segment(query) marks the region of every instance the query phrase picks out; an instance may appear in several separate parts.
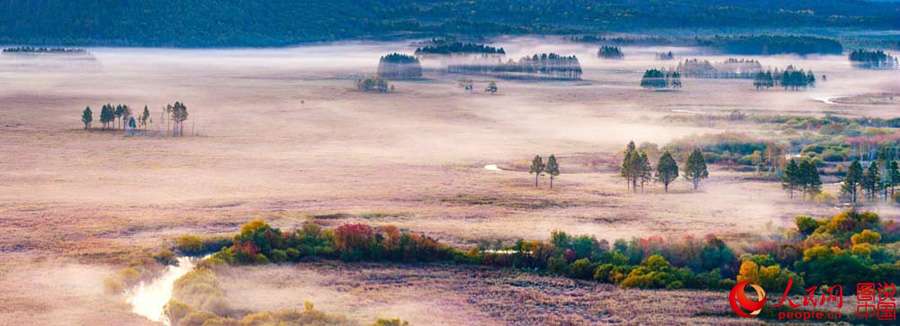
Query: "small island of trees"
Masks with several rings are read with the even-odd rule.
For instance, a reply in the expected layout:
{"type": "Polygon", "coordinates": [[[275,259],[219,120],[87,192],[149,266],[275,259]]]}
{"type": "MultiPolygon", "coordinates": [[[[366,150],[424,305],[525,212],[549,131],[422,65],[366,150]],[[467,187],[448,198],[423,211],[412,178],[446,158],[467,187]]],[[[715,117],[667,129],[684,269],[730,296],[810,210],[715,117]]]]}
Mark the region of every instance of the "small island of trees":
{"type": "Polygon", "coordinates": [[[674,59],[674,55],[672,51],[667,51],[669,52],[657,53],[656,55],[656,59],[665,61],[666,60],[672,60],[674,59]]]}
{"type": "MultiPolygon", "coordinates": [[[[101,108],[98,119],[102,124],[102,131],[121,130],[131,136],[138,134],[146,136],[152,134],[152,132],[148,132],[153,122],[149,108],[146,104],[140,114],[135,115],[133,110],[128,105],[120,104],[114,106],[110,104],[104,104],[101,108]]],[[[159,116],[161,121],[158,125],[158,136],[184,136],[185,123],[189,116],[186,105],[177,101],[173,104],[167,104],[162,110],[159,116]],[[161,130],[165,126],[165,131],[161,130]]],[[[93,110],[88,106],[82,112],[80,118],[85,130],[91,130],[92,122],[94,121],[93,110]]],[[[194,135],[193,126],[191,126],[191,134],[194,135]]]]}
{"type": "Polygon", "coordinates": [[[386,93],[394,91],[394,86],[389,84],[388,80],[377,76],[369,76],[371,77],[362,78],[357,80],[357,90],[365,92],[369,92],[386,93]]]}
{"type": "Polygon", "coordinates": [[[625,55],[621,51],[619,47],[613,46],[604,46],[599,47],[598,53],[598,57],[608,59],[623,59],[625,55]]]}
{"type": "Polygon", "coordinates": [[[655,90],[662,89],[668,89],[670,88],[675,89],[683,87],[680,79],[681,75],[677,70],[663,69],[650,69],[645,71],[640,84],[642,88],[655,90]]]}
{"type": "Polygon", "coordinates": [[[502,78],[521,78],[525,79],[538,78],[545,78],[567,80],[576,80],[581,79],[582,69],[576,56],[565,56],[554,53],[544,53],[524,57],[516,61],[510,60],[505,63],[500,62],[496,63],[454,64],[448,65],[447,72],[452,73],[481,74],[488,74],[495,75],[502,78]]]}
{"type": "Polygon", "coordinates": [[[434,44],[415,49],[415,55],[422,55],[433,54],[442,55],[465,54],[488,54],[505,55],[505,51],[502,47],[500,48],[475,43],[451,42],[439,40],[431,40],[434,44]]]}
{"type": "Polygon", "coordinates": [[[730,58],[720,62],[712,63],[707,60],[700,60],[696,59],[687,59],[678,64],[677,69],[684,77],[689,78],[754,78],[756,73],[762,71],[763,67],[759,61],[751,59],[742,59],[730,58]]]}
{"type": "Polygon", "coordinates": [[[900,64],[897,58],[880,50],[876,51],[864,50],[853,50],[849,55],[849,59],[854,67],[866,69],[896,69],[900,68],[900,64]]]}
{"type": "Polygon", "coordinates": [[[378,77],[395,80],[421,78],[423,75],[423,70],[419,60],[416,57],[408,55],[396,53],[392,53],[381,57],[380,60],[377,73],[378,77]]]}
{"type": "Polygon", "coordinates": [[[789,66],[782,73],[775,69],[774,72],[770,70],[757,72],[754,78],[753,84],[757,90],[766,89],[778,85],[782,86],[786,90],[795,90],[805,89],[808,87],[815,87],[816,81],[815,75],[811,70],[807,71],[794,69],[793,66],[789,66]]]}

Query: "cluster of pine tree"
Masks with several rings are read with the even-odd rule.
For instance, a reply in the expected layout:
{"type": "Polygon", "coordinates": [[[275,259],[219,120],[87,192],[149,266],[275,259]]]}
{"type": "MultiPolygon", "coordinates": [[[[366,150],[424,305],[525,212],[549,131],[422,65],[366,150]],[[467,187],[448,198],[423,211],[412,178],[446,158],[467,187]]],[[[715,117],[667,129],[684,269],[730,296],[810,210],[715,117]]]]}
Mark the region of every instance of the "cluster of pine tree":
{"type": "Polygon", "coordinates": [[[609,59],[623,59],[624,55],[620,48],[615,46],[608,46],[604,45],[599,48],[598,52],[598,56],[602,58],[609,59]]]}
{"type": "Polygon", "coordinates": [[[357,88],[359,91],[370,92],[386,93],[394,91],[394,86],[389,84],[388,80],[384,78],[377,76],[370,76],[365,78],[359,79],[357,81],[357,88]]]}
{"type": "MultiPolygon", "coordinates": [[[[654,176],[649,157],[645,151],[637,149],[632,140],[626,147],[620,172],[621,176],[626,179],[628,186],[636,193],[639,185],[642,192],[646,183],[656,181],[663,184],[665,192],[668,192],[669,185],[679,177],[679,168],[675,160],[669,151],[665,151],[659,158],[656,167],[656,174],[654,176]]],[[[685,165],[683,173],[685,178],[693,183],[693,188],[697,189],[701,180],[708,178],[709,175],[705,160],[699,149],[694,149],[687,159],[685,165]]]]}
{"type": "Polygon", "coordinates": [[[862,163],[858,160],[854,160],[850,165],[841,186],[842,193],[853,203],[858,202],[858,195],[860,191],[864,191],[866,199],[874,202],[880,198],[886,200],[894,197],[894,191],[895,187],[900,186],[900,167],[895,159],[880,158],[878,161],[873,161],[869,164],[868,168],[864,169],[862,163]]]}
{"type": "Polygon", "coordinates": [[[720,62],[712,63],[706,60],[695,59],[686,59],[679,63],[676,69],[686,78],[752,78],[758,72],[763,70],[763,66],[759,61],[752,59],[745,59],[729,58],[720,62]]]}
{"type": "Polygon", "coordinates": [[[821,181],[818,170],[813,162],[807,159],[800,160],[798,165],[797,159],[791,159],[788,163],[783,175],[782,176],[782,187],[789,192],[792,199],[794,191],[798,189],[802,191],[803,198],[807,198],[808,194],[810,198],[821,192],[822,181],[821,181]]]}
{"type": "MultiPolygon", "coordinates": [[[[113,129],[130,130],[133,136],[135,129],[140,129],[146,132],[148,125],[153,122],[151,116],[148,106],[145,105],[142,113],[138,116],[134,116],[132,110],[128,105],[118,104],[115,107],[110,104],[106,104],[102,106],[99,116],[99,120],[103,125],[102,129],[106,130],[113,129]]],[[[164,113],[168,113],[170,119],[173,123],[172,135],[179,136],[183,136],[184,132],[184,123],[188,117],[187,107],[182,102],[175,102],[175,104],[169,104],[164,109],[164,113]]],[[[93,118],[93,112],[89,106],[82,111],[81,120],[85,129],[90,129],[93,118]]],[[[166,127],[166,133],[169,134],[169,127],[167,122],[166,127]]]]}
{"type": "Polygon", "coordinates": [[[552,190],[554,178],[560,174],[559,167],[558,163],[555,157],[555,155],[551,154],[546,164],[544,163],[542,158],[540,155],[536,155],[532,161],[529,173],[535,175],[535,188],[539,187],[538,186],[539,177],[545,174],[549,175],[550,181],[550,187],[552,190]]]}
{"type": "Polygon", "coordinates": [[[393,79],[422,78],[423,74],[423,70],[419,61],[416,57],[404,54],[394,53],[380,57],[380,60],[377,72],[378,76],[382,78],[393,79]]]}
{"type": "Polygon", "coordinates": [[[476,53],[481,54],[492,54],[505,55],[505,51],[502,47],[500,48],[489,46],[482,44],[457,42],[451,42],[443,40],[431,39],[433,44],[422,47],[415,50],[415,55],[430,54],[438,54],[443,55],[476,53]]]}
{"type": "Polygon", "coordinates": [[[644,88],[651,89],[680,88],[682,87],[681,79],[681,75],[677,70],[657,69],[650,69],[645,71],[641,81],[640,86],[644,88]]]}
{"type": "Polygon", "coordinates": [[[816,83],[816,78],[814,73],[810,70],[805,72],[801,69],[797,70],[792,66],[788,66],[782,73],[777,68],[774,70],[760,71],[755,75],[753,85],[759,90],[765,88],[769,88],[778,85],[782,86],[786,90],[790,89],[793,90],[804,89],[808,87],[815,87],[816,83]]]}
{"type": "Polygon", "coordinates": [[[898,59],[889,54],[888,54],[881,50],[874,51],[866,50],[853,50],[849,55],[849,60],[853,63],[855,67],[870,69],[895,69],[900,68],[900,63],[898,59]]]}

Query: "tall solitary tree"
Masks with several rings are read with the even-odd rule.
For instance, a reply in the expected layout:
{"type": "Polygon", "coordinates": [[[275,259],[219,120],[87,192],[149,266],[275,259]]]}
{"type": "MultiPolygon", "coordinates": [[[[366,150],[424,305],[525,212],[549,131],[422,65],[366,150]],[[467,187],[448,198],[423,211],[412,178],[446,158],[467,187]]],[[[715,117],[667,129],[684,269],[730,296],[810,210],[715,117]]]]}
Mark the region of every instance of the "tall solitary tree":
{"type": "Polygon", "coordinates": [[[548,159],[547,163],[545,167],[545,172],[549,175],[550,183],[550,187],[552,190],[554,178],[560,174],[559,167],[555,157],[552,153],[548,159]]]}
{"type": "Polygon", "coordinates": [[[858,191],[863,180],[863,169],[859,160],[854,160],[847,169],[847,173],[841,187],[841,191],[848,196],[852,203],[856,203],[858,199],[858,191]]]}
{"type": "Polygon", "coordinates": [[[93,120],[92,113],[92,112],[89,106],[87,107],[86,107],[82,114],[81,120],[84,124],[84,129],[89,129],[92,121],[93,120]]]}
{"type": "Polygon", "coordinates": [[[529,173],[531,173],[535,174],[535,188],[539,187],[538,186],[538,179],[540,175],[542,175],[545,169],[545,165],[540,155],[536,155],[533,160],[531,166],[529,173]]]}
{"type": "Polygon", "coordinates": [[[669,152],[667,151],[659,158],[657,166],[656,178],[659,182],[663,183],[666,194],[667,193],[669,184],[678,178],[679,174],[679,169],[676,162],[669,152]]]}
{"type": "Polygon", "coordinates": [[[788,164],[782,177],[782,188],[788,191],[792,200],[794,190],[798,187],[801,182],[800,178],[801,172],[796,160],[797,159],[791,159],[788,164]]]}
{"type": "Polygon", "coordinates": [[[698,189],[701,180],[709,177],[709,175],[706,163],[702,153],[698,147],[690,154],[685,164],[684,175],[687,180],[692,181],[694,190],[698,189]]]}
{"type": "Polygon", "coordinates": [[[620,172],[621,176],[626,179],[627,184],[629,188],[632,187],[635,175],[633,167],[634,156],[637,155],[635,143],[631,140],[626,147],[623,153],[623,161],[620,172]]]}

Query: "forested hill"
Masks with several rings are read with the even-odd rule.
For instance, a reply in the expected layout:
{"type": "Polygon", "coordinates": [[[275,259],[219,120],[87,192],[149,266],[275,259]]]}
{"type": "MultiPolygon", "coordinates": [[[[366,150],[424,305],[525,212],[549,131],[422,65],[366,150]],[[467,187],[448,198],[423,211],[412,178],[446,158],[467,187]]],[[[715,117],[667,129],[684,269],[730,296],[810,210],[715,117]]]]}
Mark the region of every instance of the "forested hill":
{"type": "Polygon", "coordinates": [[[626,0],[598,1],[575,0],[559,1],[487,0],[458,1],[440,0],[169,0],[0,0],[0,43],[43,45],[55,44],[200,47],[209,46],[279,46],[304,42],[352,39],[376,39],[407,36],[440,36],[458,34],[468,35],[593,33],[607,31],[625,32],[661,28],[826,28],[845,27],[879,29],[900,29],[900,3],[870,2],[854,0],[626,0]]]}

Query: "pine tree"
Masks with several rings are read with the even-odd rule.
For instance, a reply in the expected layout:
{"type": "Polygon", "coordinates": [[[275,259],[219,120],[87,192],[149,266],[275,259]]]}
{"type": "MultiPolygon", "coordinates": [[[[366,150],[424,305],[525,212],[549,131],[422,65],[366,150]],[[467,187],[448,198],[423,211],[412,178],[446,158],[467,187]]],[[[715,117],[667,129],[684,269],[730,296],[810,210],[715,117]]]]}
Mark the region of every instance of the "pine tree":
{"type": "Polygon", "coordinates": [[[550,181],[550,187],[552,190],[554,178],[560,174],[558,164],[555,157],[552,153],[548,159],[548,160],[544,170],[549,175],[550,181]]]}
{"type": "Polygon", "coordinates": [[[815,164],[811,160],[804,159],[799,166],[799,170],[801,174],[801,180],[804,191],[804,195],[809,194],[811,198],[815,195],[821,192],[822,182],[815,164]]]}
{"type": "Polygon", "coordinates": [[[877,163],[874,161],[870,163],[870,164],[864,175],[863,182],[863,186],[867,193],[869,198],[874,201],[876,199],[879,188],[880,182],[880,175],[877,163]]]}
{"type": "Polygon", "coordinates": [[[898,185],[900,185],[900,167],[896,161],[892,160],[890,163],[890,167],[888,171],[888,178],[890,181],[890,198],[892,199],[894,196],[894,188],[898,185]]]}
{"type": "Polygon", "coordinates": [[[538,179],[540,175],[542,175],[545,170],[545,166],[541,157],[542,156],[536,155],[533,160],[532,163],[531,168],[529,172],[535,174],[535,188],[539,187],[538,186],[538,179]]]}
{"type": "Polygon", "coordinates": [[[667,193],[669,184],[679,177],[679,169],[676,162],[668,151],[667,151],[658,159],[656,178],[659,182],[663,183],[666,194],[667,193]]]}
{"type": "Polygon", "coordinates": [[[81,120],[84,124],[84,129],[89,129],[92,121],[93,120],[92,113],[92,112],[89,106],[84,109],[81,119],[81,120]]]}
{"type": "MultiPolygon", "coordinates": [[[[122,105],[117,105],[114,112],[115,118],[116,120],[114,121],[118,124],[121,118],[124,113],[124,109],[123,109],[122,105]]],[[[123,127],[124,130],[124,123],[122,123],[123,127]]],[[[119,128],[116,126],[114,126],[114,128],[119,128]]]]}
{"type": "Polygon", "coordinates": [[[645,183],[652,181],[653,174],[652,173],[652,168],[650,164],[648,156],[645,152],[641,151],[638,157],[638,161],[635,166],[637,173],[639,181],[640,179],[642,193],[643,192],[645,183]]]}
{"type": "Polygon", "coordinates": [[[841,187],[841,191],[849,197],[852,203],[856,203],[858,199],[858,191],[863,180],[863,171],[862,166],[859,160],[854,160],[848,168],[847,173],[841,187]]]}
{"type": "Polygon", "coordinates": [[[140,117],[140,123],[145,132],[146,132],[147,124],[150,117],[150,113],[147,105],[145,105],[145,107],[141,116],[140,117]]]}
{"type": "Polygon", "coordinates": [[[107,105],[103,105],[100,116],[100,120],[102,124],[103,122],[104,129],[108,129],[109,127],[110,122],[114,121],[115,115],[113,109],[110,104],[105,104],[107,105]]]}
{"type": "Polygon", "coordinates": [[[625,150],[624,153],[623,161],[620,173],[621,173],[621,176],[625,178],[629,187],[631,187],[633,179],[634,174],[633,167],[634,156],[636,155],[636,147],[633,141],[630,141],[625,150]]]}
{"type": "Polygon", "coordinates": [[[700,181],[703,179],[708,178],[709,174],[702,152],[698,149],[694,149],[686,161],[684,171],[684,176],[687,180],[692,181],[694,190],[698,189],[700,181]]]}
{"type": "Polygon", "coordinates": [[[793,197],[793,193],[795,189],[799,186],[800,182],[800,169],[795,159],[791,159],[788,164],[782,177],[782,188],[788,191],[792,200],[793,197]]]}

